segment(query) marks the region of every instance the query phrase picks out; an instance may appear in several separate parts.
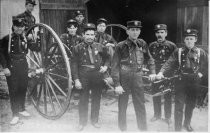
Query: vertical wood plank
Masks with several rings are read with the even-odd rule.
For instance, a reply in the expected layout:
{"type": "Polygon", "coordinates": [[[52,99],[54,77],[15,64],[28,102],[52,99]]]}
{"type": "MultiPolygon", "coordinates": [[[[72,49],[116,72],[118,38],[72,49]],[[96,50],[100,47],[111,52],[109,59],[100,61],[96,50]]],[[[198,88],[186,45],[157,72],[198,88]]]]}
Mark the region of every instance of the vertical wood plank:
{"type": "MultiPolygon", "coordinates": [[[[191,6],[187,7],[179,7],[177,10],[177,42],[179,45],[183,43],[184,34],[184,30],[187,28],[193,28],[198,30],[199,32],[198,36],[198,40],[197,44],[200,46],[200,45],[208,45],[208,22],[209,24],[208,15],[208,6],[191,6]]],[[[201,46],[202,47],[204,46],[201,46]]]]}

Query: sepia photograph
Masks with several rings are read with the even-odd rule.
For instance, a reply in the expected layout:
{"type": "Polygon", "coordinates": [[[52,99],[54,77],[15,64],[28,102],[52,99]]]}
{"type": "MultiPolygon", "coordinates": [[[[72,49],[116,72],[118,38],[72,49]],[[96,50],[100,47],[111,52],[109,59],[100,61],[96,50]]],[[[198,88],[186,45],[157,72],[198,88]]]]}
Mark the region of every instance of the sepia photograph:
{"type": "Polygon", "coordinates": [[[0,132],[209,132],[209,84],[209,24],[209,0],[0,0],[0,101],[0,132]]]}

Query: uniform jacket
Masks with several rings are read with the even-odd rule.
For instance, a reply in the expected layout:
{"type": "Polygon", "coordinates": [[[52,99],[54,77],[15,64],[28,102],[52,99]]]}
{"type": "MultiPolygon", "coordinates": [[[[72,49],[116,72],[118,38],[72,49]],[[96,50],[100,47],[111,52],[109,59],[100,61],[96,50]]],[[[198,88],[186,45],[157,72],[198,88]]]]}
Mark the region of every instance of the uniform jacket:
{"type": "Polygon", "coordinates": [[[181,53],[180,64],[179,62],[178,51],[180,50],[176,49],[174,52],[166,62],[163,66],[160,71],[164,73],[164,74],[170,71],[178,70],[179,72],[183,73],[187,73],[191,74],[199,72],[203,74],[203,75],[207,75],[208,73],[208,56],[206,52],[200,48],[197,48],[195,45],[190,51],[188,48],[184,47],[181,48],[181,53]],[[200,56],[198,59],[198,49],[200,49],[200,56]]]}
{"type": "Polygon", "coordinates": [[[60,38],[63,43],[67,46],[68,46],[68,47],[72,53],[73,47],[82,42],[82,40],[83,40],[81,36],[77,35],[73,36],[68,34],[69,33],[66,33],[62,34],[60,38]]]}
{"type": "Polygon", "coordinates": [[[14,33],[12,33],[11,36],[11,42],[10,49],[10,53],[8,53],[9,35],[8,35],[4,37],[0,40],[0,63],[3,67],[4,68],[10,67],[11,59],[12,58],[19,59],[24,58],[28,51],[28,48],[34,51],[39,51],[40,49],[40,47],[35,43],[31,41],[26,40],[26,38],[21,35],[18,35],[14,33]]]}
{"type": "Polygon", "coordinates": [[[76,34],[81,36],[84,31],[84,26],[85,24],[83,22],[82,24],[78,24],[78,28],[76,34]]]}
{"type": "Polygon", "coordinates": [[[177,47],[176,46],[173,42],[167,40],[163,41],[162,43],[160,43],[156,41],[155,41],[151,43],[150,42],[149,49],[149,50],[152,56],[155,61],[156,69],[156,71],[159,71],[162,66],[168,59],[173,52],[177,47]]]}
{"type": "Polygon", "coordinates": [[[107,52],[107,48],[105,47],[101,44],[94,42],[90,45],[90,46],[92,50],[92,55],[94,62],[95,63],[91,63],[89,54],[88,49],[88,44],[84,42],[82,42],[74,47],[73,52],[72,68],[73,76],[74,79],[78,79],[79,77],[79,71],[85,68],[82,66],[89,65],[93,65],[97,71],[98,70],[100,69],[100,66],[108,66],[110,61],[110,58],[107,52]]]}
{"type": "Polygon", "coordinates": [[[106,33],[102,33],[96,32],[96,36],[95,39],[96,37],[95,41],[104,45],[108,44],[106,43],[111,43],[116,44],[116,42],[114,38],[110,35],[106,33]]]}
{"type": "Polygon", "coordinates": [[[141,39],[138,39],[136,43],[136,44],[128,38],[128,39],[123,41],[118,44],[117,44],[112,62],[112,77],[116,87],[120,85],[120,71],[122,68],[124,66],[128,68],[130,68],[134,70],[135,68],[142,67],[143,64],[147,63],[152,74],[155,74],[155,64],[154,60],[151,55],[149,51],[148,47],[145,41],[141,39]]]}

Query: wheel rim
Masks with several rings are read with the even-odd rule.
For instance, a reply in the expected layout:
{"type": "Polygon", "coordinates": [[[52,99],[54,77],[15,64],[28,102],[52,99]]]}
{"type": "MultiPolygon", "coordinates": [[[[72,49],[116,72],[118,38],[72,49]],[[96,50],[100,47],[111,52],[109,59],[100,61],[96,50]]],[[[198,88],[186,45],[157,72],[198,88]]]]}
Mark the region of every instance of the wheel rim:
{"type": "Polygon", "coordinates": [[[106,32],[110,34],[117,42],[119,42],[123,40],[127,37],[126,30],[128,29],[126,27],[120,24],[109,24],[108,26],[107,24],[106,32]]]}
{"type": "Polygon", "coordinates": [[[39,113],[43,116],[49,119],[56,119],[62,116],[68,108],[70,102],[70,98],[72,87],[72,81],[71,76],[70,65],[69,60],[64,47],[61,41],[52,28],[44,24],[40,23],[31,27],[26,33],[26,37],[30,38],[39,44],[41,49],[37,52],[29,50],[29,54],[27,56],[28,61],[29,65],[29,75],[33,75],[31,79],[33,84],[28,91],[31,97],[32,102],[39,113]]]}

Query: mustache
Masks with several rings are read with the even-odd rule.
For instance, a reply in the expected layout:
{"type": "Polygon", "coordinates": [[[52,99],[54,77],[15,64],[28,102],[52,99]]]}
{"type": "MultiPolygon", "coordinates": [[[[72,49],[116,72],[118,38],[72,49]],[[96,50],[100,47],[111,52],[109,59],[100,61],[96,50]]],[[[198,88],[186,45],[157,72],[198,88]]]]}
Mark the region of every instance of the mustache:
{"type": "Polygon", "coordinates": [[[87,40],[95,40],[92,38],[87,38],[87,40]]]}

